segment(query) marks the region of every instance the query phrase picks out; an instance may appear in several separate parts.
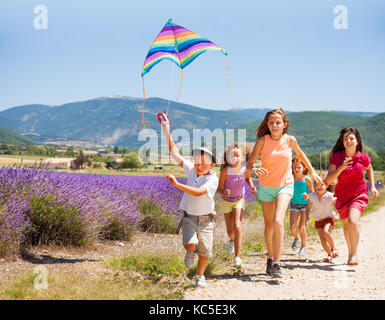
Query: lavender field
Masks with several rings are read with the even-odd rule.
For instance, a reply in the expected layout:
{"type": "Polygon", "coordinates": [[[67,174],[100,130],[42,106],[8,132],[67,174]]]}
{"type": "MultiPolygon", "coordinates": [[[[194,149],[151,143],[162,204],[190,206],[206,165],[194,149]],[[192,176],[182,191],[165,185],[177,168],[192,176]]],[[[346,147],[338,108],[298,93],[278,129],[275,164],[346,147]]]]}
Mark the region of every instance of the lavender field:
{"type": "MultiPolygon", "coordinates": [[[[35,166],[31,168],[23,167],[0,167],[0,255],[19,253],[24,245],[48,244],[73,245],[81,245],[104,239],[117,239],[128,240],[135,230],[147,230],[151,232],[174,232],[181,213],[178,207],[183,193],[169,183],[166,177],[114,175],[80,174],[50,171],[35,166]]],[[[246,210],[255,210],[254,197],[246,185],[246,210]]],[[[177,178],[181,182],[186,183],[186,178],[177,178]]],[[[217,206],[218,213],[221,207],[217,206]]],[[[219,199],[216,195],[217,204],[219,199]]]]}
{"type": "MultiPolygon", "coordinates": [[[[103,239],[128,239],[133,230],[139,229],[157,232],[173,232],[181,212],[177,209],[183,192],[172,186],[165,177],[144,176],[105,175],[66,173],[45,170],[37,167],[30,168],[1,167],[0,172],[0,256],[8,253],[15,254],[19,252],[23,244],[47,244],[80,245],[103,239]]],[[[249,202],[254,198],[247,187],[246,197],[249,202]]],[[[182,182],[186,182],[186,178],[177,178],[182,182]]]]}

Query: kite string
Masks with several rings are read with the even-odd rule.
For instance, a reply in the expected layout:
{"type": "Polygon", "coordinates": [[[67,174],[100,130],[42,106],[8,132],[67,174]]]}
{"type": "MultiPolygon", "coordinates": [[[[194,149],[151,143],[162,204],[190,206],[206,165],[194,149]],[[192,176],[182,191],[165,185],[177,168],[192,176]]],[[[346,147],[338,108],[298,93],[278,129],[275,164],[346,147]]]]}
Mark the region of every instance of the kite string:
{"type": "Polygon", "coordinates": [[[145,98],[145,89],[144,82],[144,78],[142,75],[142,79],[143,95],[143,99],[142,114],[142,123],[144,130],[146,127],[144,121],[144,114],[145,98]]]}
{"type": "Polygon", "coordinates": [[[227,86],[226,91],[226,95],[228,95],[229,87],[229,75],[228,70],[231,66],[231,61],[227,55],[226,57],[229,63],[229,66],[226,68],[225,69],[226,74],[227,86]]]}
{"type": "Polygon", "coordinates": [[[182,86],[183,78],[183,68],[181,68],[181,75],[180,84],[178,92],[176,99],[176,102],[178,102],[180,95],[182,86]]]}
{"type": "Polygon", "coordinates": [[[171,93],[171,87],[173,82],[174,76],[175,66],[173,62],[172,64],[170,74],[169,87],[168,102],[166,112],[168,114],[169,107],[170,103],[171,93]]]}

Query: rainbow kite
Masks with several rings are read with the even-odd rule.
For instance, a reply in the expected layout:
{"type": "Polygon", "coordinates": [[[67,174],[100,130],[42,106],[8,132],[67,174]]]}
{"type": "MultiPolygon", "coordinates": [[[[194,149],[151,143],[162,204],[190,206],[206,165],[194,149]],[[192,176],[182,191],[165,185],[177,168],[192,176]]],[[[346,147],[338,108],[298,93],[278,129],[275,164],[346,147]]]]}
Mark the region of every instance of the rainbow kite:
{"type": "MultiPolygon", "coordinates": [[[[209,50],[214,50],[221,51],[224,55],[228,55],[227,51],[205,38],[185,28],[175,24],[169,19],[167,23],[158,35],[152,44],[143,65],[141,75],[143,83],[143,91],[144,99],[143,104],[142,119],[143,127],[145,127],[144,122],[144,103],[145,99],[144,80],[144,76],[157,64],[163,60],[167,59],[175,63],[181,70],[181,81],[179,89],[178,98],[180,93],[183,77],[183,69],[196,59],[199,55],[209,50]]],[[[230,66],[226,68],[226,75],[229,68],[230,66]]]]}

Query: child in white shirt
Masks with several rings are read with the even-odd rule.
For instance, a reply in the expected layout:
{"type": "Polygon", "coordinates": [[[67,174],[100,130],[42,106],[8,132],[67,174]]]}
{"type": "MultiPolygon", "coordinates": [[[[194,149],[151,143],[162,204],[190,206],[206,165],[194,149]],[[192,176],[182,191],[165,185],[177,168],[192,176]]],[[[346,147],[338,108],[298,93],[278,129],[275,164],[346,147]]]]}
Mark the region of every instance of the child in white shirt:
{"type": "Polygon", "coordinates": [[[317,230],[321,243],[328,255],[327,257],[322,260],[325,262],[331,262],[333,258],[337,257],[338,253],[335,248],[334,241],[331,235],[331,232],[333,228],[335,223],[338,219],[334,209],[336,199],[333,195],[333,193],[327,190],[332,190],[333,186],[329,186],[325,181],[322,185],[314,185],[316,191],[309,194],[308,210],[313,209],[314,214],[315,226],[317,230]]]}
{"type": "Polygon", "coordinates": [[[170,133],[169,121],[167,120],[161,123],[165,137],[168,142],[169,150],[173,158],[184,170],[188,178],[187,184],[183,184],[177,181],[173,175],[168,175],[167,178],[173,185],[184,192],[179,208],[184,212],[182,223],[183,244],[186,250],[185,261],[185,265],[190,269],[194,264],[195,254],[198,254],[198,263],[196,273],[196,283],[198,287],[206,285],[204,273],[208,263],[208,259],[212,256],[212,250],[215,224],[214,217],[216,213],[214,209],[215,205],[214,198],[218,185],[218,177],[213,169],[216,164],[216,153],[214,148],[208,144],[193,150],[193,155],[194,163],[183,158],[172,139],[170,133]]]}

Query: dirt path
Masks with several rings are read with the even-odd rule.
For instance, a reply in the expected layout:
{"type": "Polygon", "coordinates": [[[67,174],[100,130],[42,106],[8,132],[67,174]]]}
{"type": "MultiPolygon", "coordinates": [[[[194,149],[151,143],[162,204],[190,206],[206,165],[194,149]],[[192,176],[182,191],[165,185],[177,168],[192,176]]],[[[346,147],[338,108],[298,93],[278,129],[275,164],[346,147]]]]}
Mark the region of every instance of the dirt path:
{"type": "Polygon", "coordinates": [[[385,206],[379,210],[363,217],[360,221],[360,228],[361,234],[358,255],[361,263],[357,266],[347,266],[347,249],[342,229],[333,230],[333,236],[340,256],[331,263],[321,262],[325,254],[318,240],[309,242],[307,255],[304,259],[291,251],[290,243],[286,242],[281,260],[282,270],[284,277],[278,281],[265,274],[265,259],[262,255],[244,258],[244,274],[239,276],[217,276],[207,277],[207,287],[188,291],[185,295],[185,299],[231,299],[236,300],[275,299],[385,299],[385,206]]]}
{"type": "MultiPolygon", "coordinates": [[[[363,217],[360,222],[361,237],[359,249],[360,264],[355,267],[346,266],[347,250],[342,229],[334,230],[333,234],[340,256],[331,263],[325,263],[321,261],[325,254],[318,239],[308,242],[308,252],[305,258],[299,256],[291,251],[291,239],[286,240],[281,262],[284,278],[278,281],[265,274],[265,256],[260,254],[243,258],[245,273],[237,276],[232,274],[232,269],[229,265],[229,272],[207,277],[208,287],[201,289],[190,289],[185,292],[185,299],[231,299],[235,300],[270,299],[385,299],[385,206],[378,211],[363,217]]],[[[11,282],[25,272],[33,269],[38,265],[45,265],[50,272],[68,272],[75,275],[84,274],[90,277],[105,279],[108,272],[114,273],[101,263],[103,259],[114,257],[120,257],[136,252],[178,252],[183,256],[185,252],[181,243],[181,235],[137,233],[130,242],[110,241],[103,241],[89,248],[43,247],[32,248],[29,254],[10,261],[0,258],[0,286],[11,282]]],[[[223,221],[218,221],[216,235],[217,246],[222,244],[222,239],[225,239],[225,229],[223,221]]],[[[250,234],[261,233],[263,230],[256,230],[263,227],[259,224],[245,224],[243,232],[250,234]]]]}

